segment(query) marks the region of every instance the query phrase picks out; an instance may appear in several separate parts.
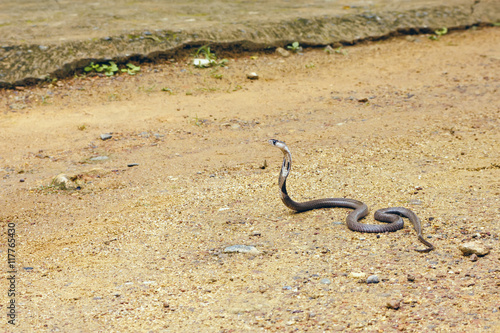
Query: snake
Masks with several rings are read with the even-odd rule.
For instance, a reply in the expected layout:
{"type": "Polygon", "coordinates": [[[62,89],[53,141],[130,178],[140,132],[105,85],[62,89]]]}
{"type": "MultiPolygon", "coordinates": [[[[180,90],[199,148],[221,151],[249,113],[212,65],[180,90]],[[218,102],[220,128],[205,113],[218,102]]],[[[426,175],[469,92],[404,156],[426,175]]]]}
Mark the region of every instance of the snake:
{"type": "Polygon", "coordinates": [[[419,241],[427,247],[423,249],[413,249],[419,252],[429,252],[434,250],[434,246],[423,238],[421,222],[417,215],[409,209],[402,207],[393,207],[380,209],[375,212],[374,217],[378,221],[388,223],[384,225],[380,225],[360,223],[359,221],[369,214],[369,210],[366,204],[358,200],[345,198],[327,198],[319,199],[303,202],[297,202],[291,199],[287,191],[286,184],[287,178],[290,173],[292,164],[292,158],[290,150],[284,142],[271,138],[268,142],[282,151],[284,155],[283,163],[279,175],[279,183],[281,199],[285,206],[296,212],[303,212],[316,209],[341,207],[354,209],[348,215],[346,219],[346,223],[349,229],[354,231],[368,233],[376,233],[393,232],[402,229],[404,225],[403,217],[409,218],[417,234],[419,241]]]}

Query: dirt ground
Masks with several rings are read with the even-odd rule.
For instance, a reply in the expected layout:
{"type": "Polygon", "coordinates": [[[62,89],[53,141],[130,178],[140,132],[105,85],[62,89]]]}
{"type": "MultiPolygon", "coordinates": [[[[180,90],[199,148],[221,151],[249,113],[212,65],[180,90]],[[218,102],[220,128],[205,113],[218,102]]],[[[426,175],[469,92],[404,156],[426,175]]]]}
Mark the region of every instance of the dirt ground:
{"type": "Polygon", "coordinates": [[[2,331],[123,332],[252,332],[257,331],[496,332],[500,330],[499,262],[500,206],[500,28],[488,28],[450,33],[433,42],[425,35],[401,37],[349,47],[329,54],[318,48],[284,58],[275,54],[230,55],[227,68],[196,69],[190,63],[193,58],[177,59],[161,64],[141,64],[141,74],[110,77],[82,76],[45,86],[0,91],[0,182],[2,235],[1,246],[2,267],[7,267],[7,225],[15,228],[15,278],[16,326],[6,323],[8,279],[2,278],[2,331]],[[395,233],[363,234],[348,230],[344,222],[348,209],[327,209],[293,215],[280,201],[277,179],[282,157],[280,152],[266,143],[271,137],[285,141],[295,155],[288,191],[295,200],[344,196],[366,202],[372,210],[393,206],[411,207],[423,220],[424,234],[437,250],[422,254],[412,250],[421,246],[410,224],[395,233]],[[457,246],[471,239],[491,248],[491,253],[474,261],[462,255],[457,246]],[[230,245],[254,245],[259,253],[224,253],[230,245]],[[66,191],[50,185],[53,178],[62,172],[70,178],[66,191]],[[377,275],[380,283],[366,284],[370,275],[377,275]],[[248,72],[257,72],[259,80],[247,80],[248,72]],[[101,140],[103,133],[111,133],[112,139],[101,140]]]}

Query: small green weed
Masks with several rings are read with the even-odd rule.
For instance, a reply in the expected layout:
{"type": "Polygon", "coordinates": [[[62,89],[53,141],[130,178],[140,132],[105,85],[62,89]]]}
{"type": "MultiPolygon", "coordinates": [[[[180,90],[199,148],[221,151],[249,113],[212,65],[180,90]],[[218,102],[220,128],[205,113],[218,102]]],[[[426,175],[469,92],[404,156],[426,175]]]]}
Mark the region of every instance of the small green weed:
{"type": "Polygon", "coordinates": [[[300,46],[299,42],[293,42],[292,45],[288,45],[287,48],[288,49],[295,53],[302,51],[302,47],[300,46]]]}
{"type": "Polygon", "coordinates": [[[140,67],[138,66],[133,65],[132,63],[128,63],[126,66],[126,68],[121,69],[121,72],[126,72],[130,75],[134,75],[138,73],[140,71],[140,67]]]}
{"type": "Polygon", "coordinates": [[[442,36],[446,35],[448,33],[448,29],[446,27],[442,27],[444,28],[438,29],[434,31],[435,35],[433,35],[429,36],[429,39],[437,41],[442,36]]]}
{"type": "Polygon", "coordinates": [[[170,94],[171,95],[173,95],[174,94],[172,90],[173,89],[171,89],[167,87],[163,87],[161,90],[162,92],[166,92],[170,94]]]}
{"type": "Polygon", "coordinates": [[[195,52],[194,57],[196,58],[193,63],[195,67],[202,68],[217,66],[223,67],[227,65],[228,61],[227,59],[223,59],[219,61],[217,59],[217,55],[216,57],[215,53],[211,52],[210,47],[209,45],[205,45],[201,47],[195,52]],[[199,59],[200,58],[198,57],[203,57],[204,59],[206,61],[202,61],[203,59],[199,59]]]}
{"type": "Polygon", "coordinates": [[[194,125],[199,126],[199,127],[203,125],[205,122],[205,120],[201,119],[196,115],[194,119],[193,118],[194,124],[194,125]]]}
{"type": "MultiPolygon", "coordinates": [[[[90,63],[90,65],[85,67],[84,70],[86,72],[90,72],[94,71],[99,73],[104,72],[104,74],[108,76],[112,76],[119,72],[119,68],[115,62],[110,61],[109,64],[96,64],[93,62],[90,63]]],[[[121,72],[126,72],[130,75],[134,75],[138,72],[140,71],[140,67],[134,65],[130,63],[128,63],[125,68],[121,69],[121,72]]]]}
{"type": "Polygon", "coordinates": [[[344,48],[341,46],[339,47],[335,49],[334,48],[335,53],[344,55],[345,56],[347,55],[347,51],[342,49],[344,48]]]}

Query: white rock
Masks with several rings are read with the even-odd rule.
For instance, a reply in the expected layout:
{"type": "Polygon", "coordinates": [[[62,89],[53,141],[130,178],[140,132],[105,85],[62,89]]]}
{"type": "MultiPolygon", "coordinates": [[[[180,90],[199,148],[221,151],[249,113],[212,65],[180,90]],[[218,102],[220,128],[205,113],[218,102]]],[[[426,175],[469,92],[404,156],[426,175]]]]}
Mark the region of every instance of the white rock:
{"type": "Polygon", "coordinates": [[[193,61],[193,65],[197,67],[210,67],[211,63],[211,61],[207,59],[194,59],[193,61]]]}
{"type": "Polygon", "coordinates": [[[364,278],[366,275],[366,273],[360,272],[351,272],[349,275],[349,277],[354,278],[364,278]]]}
{"type": "Polygon", "coordinates": [[[235,245],[227,247],[224,250],[225,253],[245,253],[258,254],[260,253],[258,249],[253,246],[241,245],[235,245]]]}
{"type": "Polygon", "coordinates": [[[65,190],[71,187],[71,183],[67,175],[63,174],[59,174],[52,180],[51,185],[60,189],[65,190]]]}
{"type": "Polygon", "coordinates": [[[257,73],[253,72],[247,74],[247,78],[251,80],[255,80],[259,79],[259,77],[257,73]]]}
{"type": "Polygon", "coordinates": [[[292,54],[290,52],[280,47],[278,47],[275,52],[281,56],[284,57],[288,57],[292,54]]]}
{"type": "Polygon", "coordinates": [[[483,244],[477,241],[473,241],[468,243],[460,244],[459,246],[460,252],[461,250],[463,254],[467,256],[468,255],[475,254],[478,256],[482,256],[487,255],[490,251],[490,249],[488,248],[483,244]]]}

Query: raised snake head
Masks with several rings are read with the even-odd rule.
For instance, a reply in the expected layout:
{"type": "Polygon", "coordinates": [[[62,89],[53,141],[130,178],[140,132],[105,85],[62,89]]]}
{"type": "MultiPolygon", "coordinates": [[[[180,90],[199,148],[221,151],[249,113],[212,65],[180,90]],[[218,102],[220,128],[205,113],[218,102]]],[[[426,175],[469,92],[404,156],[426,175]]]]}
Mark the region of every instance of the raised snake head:
{"type": "Polygon", "coordinates": [[[272,145],[278,148],[283,152],[284,156],[283,164],[282,167],[280,175],[280,186],[285,182],[286,178],[290,172],[292,159],[291,158],[291,153],[289,149],[285,143],[281,141],[275,139],[271,139],[267,141],[272,145]]]}

